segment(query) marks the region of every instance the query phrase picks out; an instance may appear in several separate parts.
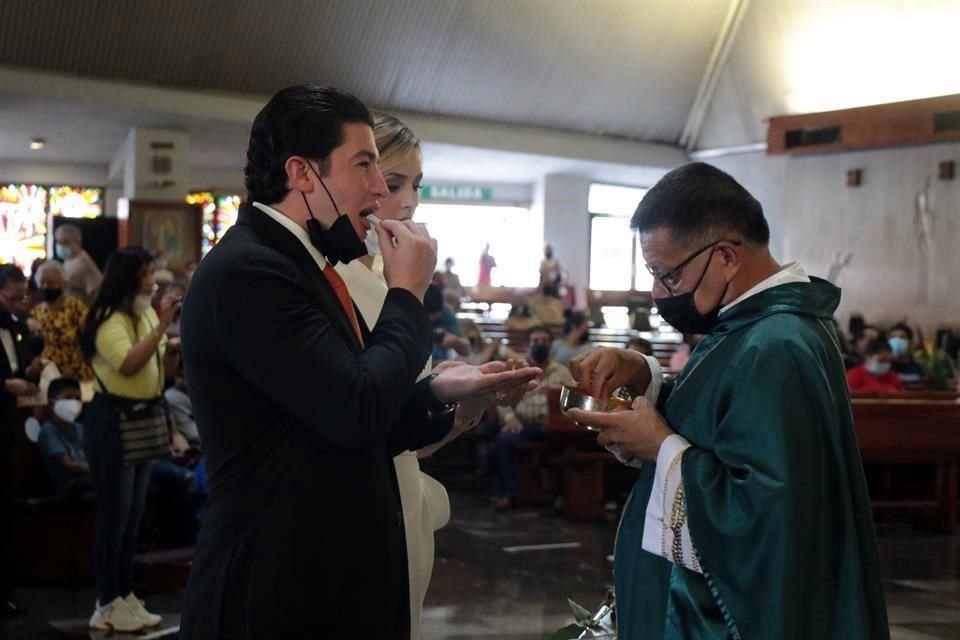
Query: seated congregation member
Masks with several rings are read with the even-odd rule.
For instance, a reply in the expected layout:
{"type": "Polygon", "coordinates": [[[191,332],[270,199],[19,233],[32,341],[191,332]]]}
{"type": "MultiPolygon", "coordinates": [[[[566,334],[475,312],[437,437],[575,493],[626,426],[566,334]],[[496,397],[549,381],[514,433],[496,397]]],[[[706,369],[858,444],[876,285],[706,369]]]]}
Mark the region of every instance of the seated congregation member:
{"type": "Polygon", "coordinates": [[[256,116],[251,130],[245,172],[248,195],[235,224],[196,268],[186,297],[182,322],[183,360],[204,451],[209,489],[203,524],[186,591],[180,634],[181,640],[304,638],[403,640],[410,636],[410,597],[404,519],[393,457],[404,451],[416,451],[446,438],[455,427],[458,402],[499,392],[504,385],[527,385],[539,370],[491,371],[464,364],[440,368],[418,381],[431,352],[432,328],[423,300],[436,264],[436,242],[412,221],[382,220],[374,229],[368,217],[389,193],[379,166],[371,112],[356,97],[335,88],[301,85],[280,90],[256,116]],[[369,327],[336,266],[364,256],[367,233],[376,233],[382,253],[387,290],[376,323],[369,327]]]}
{"type": "Polygon", "coordinates": [[[545,438],[549,415],[547,389],[575,384],[568,368],[551,357],[552,334],[546,327],[535,327],[528,332],[528,363],[543,370],[539,387],[525,396],[513,406],[498,408],[500,430],[496,438],[494,452],[496,463],[496,495],[493,502],[495,509],[505,509],[511,507],[518,490],[517,464],[515,448],[517,444],[541,441],[545,438]]]}
{"type": "MultiPolygon", "coordinates": [[[[82,410],[79,382],[68,377],[52,380],[48,388],[48,398],[51,416],[41,429],[37,443],[47,475],[57,496],[70,496],[93,491],[93,485],[83,445],[83,426],[76,421],[82,410]]],[[[146,510],[154,513],[149,533],[151,542],[162,547],[182,546],[191,543],[197,525],[192,510],[192,473],[187,469],[169,460],[155,460],[150,469],[149,494],[152,505],[146,510]]]]}
{"type": "Polygon", "coordinates": [[[470,347],[469,343],[463,336],[463,332],[459,322],[455,315],[444,302],[442,288],[432,283],[424,294],[423,307],[432,326],[434,343],[432,353],[434,364],[454,359],[458,356],[465,356],[469,354],[470,347]]]}
{"type": "Polygon", "coordinates": [[[47,261],[38,266],[35,278],[43,301],[31,311],[32,318],[38,323],[44,346],[41,355],[55,364],[63,377],[81,380],[93,380],[93,374],[80,349],[79,342],[79,335],[88,311],[87,305],[80,299],[67,292],[65,288],[65,273],[61,263],[54,261],[47,261]]]}
{"type": "Polygon", "coordinates": [[[594,346],[589,343],[589,320],[583,312],[567,310],[566,315],[566,320],[563,331],[563,338],[553,341],[550,354],[552,359],[559,364],[567,366],[574,357],[591,350],[594,346]]]}
{"type": "Polygon", "coordinates": [[[654,277],[652,295],[663,318],[680,332],[705,334],[680,376],[665,380],[655,360],[623,349],[600,349],[574,361],[572,371],[578,382],[600,398],[623,385],[635,391],[633,409],[612,414],[569,410],[571,419],[599,430],[598,440],[628,465],[641,467],[617,534],[614,563],[618,639],[883,640],[890,637],[870,503],[853,424],[840,348],[831,320],[840,300],[840,290],[825,280],[808,276],[799,263],[780,265],[769,251],[769,228],[760,203],[730,175],[699,161],[670,171],[641,199],[630,225],[638,234],[643,258],[654,277]]]}
{"type": "Polygon", "coordinates": [[[80,386],[77,380],[64,377],[52,381],[48,387],[47,395],[51,418],[42,426],[37,443],[42,456],[45,469],[56,494],[60,496],[75,495],[93,490],[89,467],[83,447],[83,427],[77,420],[83,409],[80,386]]]}
{"type": "Polygon", "coordinates": [[[470,353],[460,359],[470,364],[477,365],[485,364],[492,361],[523,360],[522,356],[510,349],[499,340],[487,338],[474,321],[469,319],[464,319],[460,321],[464,332],[464,336],[470,344],[470,353]]]}
{"type": "Polygon", "coordinates": [[[886,340],[876,339],[867,345],[865,351],[866,361],[847,371],[847,379],[850,391],[896,392],[905,389],[898,375],[892,371],[892,354],[890,346],[886,340]]]}
{"type": "Polygon", "coordinates": [[[188,393],[186,377],[182,365],[182,361],[178,359],[177,369],[173,373],[175,382],[164,391],[164,397],[167,403],[175,432],[174,437],[174,449],[185,451],[191,447],[200,448],[201,441],[193,410],[192,402],[188,393]]]}
{"type": "Polygon", "coordinates": [[[648,340],[638,337],[632,337],[624,347],[632,350],[647,356],[653,356],[654,354],[652,343],[648,340]]]}
{"type": "Polygon", "coordinates": [[[566,310],[559,296],[559,289],[557,283],[543,284],[535,295],[530,298],[528,302],[531,313],[540,325],[551,326],[563,325],[566,321],[566,310]]]}
{"type": "Polygon", "coordinates": [[[848,370],[864,363],[867,359],[867,346],[881,337],[881,332],[877,327],[870,325],[864,325],[860,334],[852,337],[850,349],[844,353],[844,360],[845,366],[848,370]]]}
{"type": "Polygon", "coordinates": [[[683,334],[683,341],[676,351],[672,355],[669,364],[669,371],[676,373],[682,371],[703,336],[699,334],[683,334]]]}
{"type": "Polygon", "coordinates": [[[888,333],[888,340],[892,353],[892,369],[900,379],[905,389],[910,390],[921,390],[925,388],[927,377],[926,370],[914,359],[914,333],[910,326],[904,323],[898,323],[891,328],[888,333]]]}
{"type": "Polygon", "coordinates": [[[97,603],[89,623],[91,629],[131,632],[159,625],[161,617],[149,612],[133,592],[133,563],[154,459],[169,455],[169,434],[162,419],[163,360],[166,343],[166,329],[179,313],[180,300],[172,297],[165,299],[158,314],[151,305],[154,288],[152,254],[139,247],[131,246],[116,250],[108,259],[103,278],[81,334],[81,349],[91,363],[95,378],[95,396],[85,412],[84,431],[84,448],[91,472],[97,506],[94,538],[97,603]],[[121,433],[136,434],[144,436],[124,439],[121,433]]]}

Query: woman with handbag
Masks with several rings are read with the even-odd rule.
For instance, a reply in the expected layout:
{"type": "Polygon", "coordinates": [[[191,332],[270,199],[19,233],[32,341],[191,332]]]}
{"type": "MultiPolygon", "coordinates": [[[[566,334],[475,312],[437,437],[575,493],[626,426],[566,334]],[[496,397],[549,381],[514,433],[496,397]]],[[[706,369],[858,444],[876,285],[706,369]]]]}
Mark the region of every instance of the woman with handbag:
{"type": "Polygon", "coordinates": [[[82,351],[91,364],[95,375],[96,395],[86,411],[84,445],[91,472],[97,504],[94,556],[98,602],[89,624],[92,629],[131,632],[159,625],[161,617],[148,612],[133,593],[133,562],[146,496],[152,459],[168,454],[170,445],[169,421],[162,397],[164,376],[162,364],[166,341],[166,330],[179,314],[181,301],[176,298],[164,299],[159,316],[150,303],[155,288],[153,257],[141,247],[125,247],[114,252],[108,261],[101,286],[87,317],[80,339],[82,351]]]}

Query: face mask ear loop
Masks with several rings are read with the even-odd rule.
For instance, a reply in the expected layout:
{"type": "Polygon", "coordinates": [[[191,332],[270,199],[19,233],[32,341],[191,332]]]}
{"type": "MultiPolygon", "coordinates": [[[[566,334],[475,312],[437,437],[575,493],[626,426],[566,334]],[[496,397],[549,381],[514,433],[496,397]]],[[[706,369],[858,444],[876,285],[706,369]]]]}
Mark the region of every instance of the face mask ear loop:
{"type": "MultiPolygon", "coordinates": [[[[308,162],[308,165],[313,172],[317,177],[321,185],[321,186],[328,196],[338,216],[339,217],[343,215],[329,190],[326,186],[322,178],[313,165],[308,162]]],[[[311,217],[313,217],[312,210],[310,212],[311,217]]],[[[305,195],[304,197],[306,202],[305,195]]],[[[308,209],[309,211],[309,204],[308,209]]]]}

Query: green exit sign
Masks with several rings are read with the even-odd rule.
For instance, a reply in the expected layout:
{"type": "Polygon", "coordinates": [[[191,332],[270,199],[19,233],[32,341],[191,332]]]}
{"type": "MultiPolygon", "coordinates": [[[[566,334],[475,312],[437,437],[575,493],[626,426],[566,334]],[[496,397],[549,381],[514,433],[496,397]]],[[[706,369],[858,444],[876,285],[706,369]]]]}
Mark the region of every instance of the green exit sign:
{"type": "Polygon", "coordinates": [[[470,185],[436,184],[423,184],[421,194],[422,199],[427,200],[464,201],[493,201],[493,188],[488,186],[470,185]]]}

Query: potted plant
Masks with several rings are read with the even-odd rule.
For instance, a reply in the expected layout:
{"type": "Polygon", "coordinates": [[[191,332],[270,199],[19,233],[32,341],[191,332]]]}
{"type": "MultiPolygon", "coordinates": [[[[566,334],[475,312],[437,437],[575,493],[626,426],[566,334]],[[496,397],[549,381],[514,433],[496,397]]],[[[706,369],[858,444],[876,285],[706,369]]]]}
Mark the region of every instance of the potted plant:
{"type": "Polygon", "coordinates": [[[560,629],[549,636],[549,640],[577,640],[589,638],[616,640],[615,603],[614,594],[610,592],[597,612],[593,613],[579,604],[568,598],[568,602],[575,618],[575,622],[560,629]]]}

